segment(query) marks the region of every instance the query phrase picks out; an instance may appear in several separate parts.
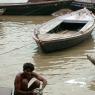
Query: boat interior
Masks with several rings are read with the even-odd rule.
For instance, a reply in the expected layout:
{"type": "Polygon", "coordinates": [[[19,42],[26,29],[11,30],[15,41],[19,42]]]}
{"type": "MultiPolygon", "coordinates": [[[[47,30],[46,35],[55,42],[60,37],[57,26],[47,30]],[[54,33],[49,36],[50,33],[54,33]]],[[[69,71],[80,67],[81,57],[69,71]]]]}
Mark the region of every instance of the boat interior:
{"type": "Polygon", "coordinates": [[[81,29],[86,25],[87,21],[83,21],[79,22],[81,21],[77,22],[79,21],[75,22],[77,21],[73,22],[69,22],[69,23],[66,21],[63,22],[59,25],[53,29],[48,32],[44,34],[42,34],[40,35],[39,33],[38,38],[43,41],[47,41],[59,39],[64,39],[69,37],[74,36],[79,34],[79,30],[81,29]]]}
{"type": "Polygon", "coordinates": [[[86,26],[84,25],[88,22],[75,22],[77,21],[73,22],[69,22],[65,21],[63,22],[59,25],[47,33],[60,33],[60,32],[64,33],[66,29],[67,30],[70,32],[71,31],[77,32],[84,26],[86,26]]]}

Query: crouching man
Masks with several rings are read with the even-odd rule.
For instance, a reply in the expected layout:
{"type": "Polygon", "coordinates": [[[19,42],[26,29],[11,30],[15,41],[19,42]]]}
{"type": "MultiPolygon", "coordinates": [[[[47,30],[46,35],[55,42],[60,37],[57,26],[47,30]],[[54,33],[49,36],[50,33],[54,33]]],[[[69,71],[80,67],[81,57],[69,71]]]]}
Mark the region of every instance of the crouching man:
{"type": "Polygon", "coordinates": [[[31,63],[25,63],[23,66],[23,72],[20,73],[16,75],[14,83],[14,95],[35,95],[37,94],[33,91],[37,88],[41,88],[39,89],[43,90],[47,84],[47,80],[40,75],[35,72],[34,73],[34,69],[35,69],[33,64],[31,63]],[[31,87],[28,87],[29,81],[32,79],[35,78],[37,79],[29,86],[31,87]],[[41,87],[41,83],[42,81],[42,85],[41,87]]]}

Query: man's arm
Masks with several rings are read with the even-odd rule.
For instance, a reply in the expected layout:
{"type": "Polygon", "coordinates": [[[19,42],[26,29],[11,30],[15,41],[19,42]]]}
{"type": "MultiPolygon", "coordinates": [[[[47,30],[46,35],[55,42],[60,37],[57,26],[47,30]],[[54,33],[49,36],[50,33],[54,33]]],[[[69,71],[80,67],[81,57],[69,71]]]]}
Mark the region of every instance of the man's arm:
{"type": "Polygon", "coordinates": [[[38,74],[34,72],[33,73],[33,74],[35,77],[36,78],[43,83],[42,86],[41,90],[43,90],[47,84],[47,80],[45,78],[38,74]]]}

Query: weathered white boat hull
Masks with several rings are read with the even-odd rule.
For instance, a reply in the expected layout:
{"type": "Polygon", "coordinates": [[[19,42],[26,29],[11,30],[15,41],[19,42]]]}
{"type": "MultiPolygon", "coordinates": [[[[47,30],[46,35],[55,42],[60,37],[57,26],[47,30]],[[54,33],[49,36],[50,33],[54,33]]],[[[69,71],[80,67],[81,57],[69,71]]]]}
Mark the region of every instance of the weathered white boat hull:
{"type": "Polygon", "coordinates": [[[95,17],[89,10],[85,9],[82,9],[77,11],[70,13],[72,14],[67,14],[63,16],[60,16],[43,24],[43,26],[39,28],[37,32],[35,33],[34,34],[34,38],[40,48],[45,52],[50,52],[62,50],[73,46],[78,44],[82,42],[88,38],[91,37],[91,34],[95,26],[95,17]],[[64,32],[68,31],[67,32],[67,33],[64,32]]]}

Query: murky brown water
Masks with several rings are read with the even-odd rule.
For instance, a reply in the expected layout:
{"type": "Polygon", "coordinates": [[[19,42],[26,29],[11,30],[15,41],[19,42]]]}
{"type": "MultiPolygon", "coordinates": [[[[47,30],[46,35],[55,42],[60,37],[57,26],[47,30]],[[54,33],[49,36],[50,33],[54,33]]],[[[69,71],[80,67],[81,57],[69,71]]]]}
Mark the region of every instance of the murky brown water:
{"type": "Polygon", "coordinates": [[[35,42],[32,38],[32,32],[34,28],[40,24],[49,20],[53,18],[52,16],[6,16],[0,16],[0,86],[3,87],[13,87],[13,84],[15,76],[19,71],[22,71],[22,67],[23,63],[28,62],[32,62],[36,67],[36,71],[37,71],[48,79],[48,84],[45,90],[44,91],[44,95],[95,95],[95,84],[91,82],[94,80],[95,80],[95,68],[86,58],[86,54],[94,54],[95,52],[95,32],[93,31],[92,35],[92,39],[88,39],[88,40],[74,47],[68,49],[64,51],[47,54],[45,54],[41,52],[39,52],[37,46],[35,42]]]}

